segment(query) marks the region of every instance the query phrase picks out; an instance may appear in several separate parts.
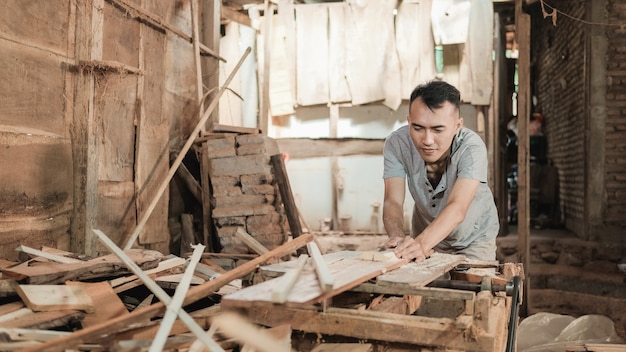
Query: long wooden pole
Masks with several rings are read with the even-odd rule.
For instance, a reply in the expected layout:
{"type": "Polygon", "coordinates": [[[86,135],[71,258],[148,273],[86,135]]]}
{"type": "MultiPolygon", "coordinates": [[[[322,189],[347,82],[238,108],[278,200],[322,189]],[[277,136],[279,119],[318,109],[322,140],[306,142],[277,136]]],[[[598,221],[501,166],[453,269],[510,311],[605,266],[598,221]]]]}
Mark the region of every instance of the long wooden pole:
{"type": "MultiPolygon", "coordinates": [[[[164,312],[166,307],[162,301],[143,308],[137,309],[130,313],[72,333],[33,347],[22,349],[21,352],[48,352],[63,351],[74,347],[103,335],[113,333],[139,321],[148,320],[164,312]]],[[[274,258],[280,258],[290,254],[315,239],[313,234],[307,233],[280,246],[263,255],[257,257],[211,280],[190,289],[187,293],[183,306],[193,303],[218,290],[223,286],[254,271],[259,266],[274,258]]]]}
{"type": "Polygon", "coordinates": [[[529,200],[530,196],[530,170],[529,155],[530,143],[528,125],[530,117],[530,44],[530,15],[524,13],[522,0],[516,0],[515,14],[516,18],[516,37],[519,47],[518,70],[519,83],[518,102],[518,187],[518,198],[517,202],[518,214],[518,244],[520,260],[524,267],[523,299],[520,312],[521,316],[527,316],[530,303],[529,293],[530,289],[530,208],[529,200]]]}
{"type": "MultiPolygon", "coordinates": [[[[135,229],[124,246],[124,249],[130,249],[133,245],[157,204],[160,198],[166,189],[188,151],[193,144],[200,130],[204,127],[207,120],[219,102],[220,97],[225,91],[245,59],[252,50],[249,46],[220,89],[205,112],[193,131],[188,138],[185,144],[170,168],[166,176],[160,185],[152,201],[141,218],[135,229]]],[[[202,100],[200,103],[200,110],[202,107],[202,100]]]]}

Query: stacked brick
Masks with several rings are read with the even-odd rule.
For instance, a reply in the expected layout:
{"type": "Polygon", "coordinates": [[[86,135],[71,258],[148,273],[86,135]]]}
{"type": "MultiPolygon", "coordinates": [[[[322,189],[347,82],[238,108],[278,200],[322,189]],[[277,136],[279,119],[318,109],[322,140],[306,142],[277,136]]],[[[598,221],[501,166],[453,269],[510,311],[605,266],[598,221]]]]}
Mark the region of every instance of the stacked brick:
{"type": "Polygon", "coordinates": [[[209,139],[206,144],[209,161],[209,173],[212,190],[211,198],[212,216],[223,253],[251,253],[250,249],[235,235],[237,228],[242,227],[249,234],[268,249],[273,249],[286,242],[287,236],[282,205],[270,161],[270,157],[280,153],[276,141],[266,136],[258,134],[223,134],[214,139],[209,139]]]}

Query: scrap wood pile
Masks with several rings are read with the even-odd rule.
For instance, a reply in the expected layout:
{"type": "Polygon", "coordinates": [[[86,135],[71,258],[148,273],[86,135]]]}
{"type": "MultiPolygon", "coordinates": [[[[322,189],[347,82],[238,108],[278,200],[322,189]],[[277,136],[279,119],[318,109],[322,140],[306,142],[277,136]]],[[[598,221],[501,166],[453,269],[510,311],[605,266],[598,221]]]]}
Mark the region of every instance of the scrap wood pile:
{"type": "Polygon", "coordinates": [[[0,307],[0,350],[49,351],[79,350],[102,351],[163,351],[223,351],[247,345],[258,351],[289,351],[289,338],[284,327],[265,332],[239,316],[229,313],[220,313],[219,301],[222,295],[240,290],[242,278],[252,275],[259,266],[288,256],[311,241],[313,235],[306,234],[262,255],[253,257],[248,261],[230,270],[225,270],[213,261],[210,253],[203,253],[204,245],[196,245],[190,257],[186,259],[144,249],[120,249],[100,231],[94,230],[101,241],[111,250],[112,254],[90,259],[50,248],[37,249],[21,246],[17,249],[31,258],[21,263],[1,261],[0,297],[3,303],[0,307]]]}

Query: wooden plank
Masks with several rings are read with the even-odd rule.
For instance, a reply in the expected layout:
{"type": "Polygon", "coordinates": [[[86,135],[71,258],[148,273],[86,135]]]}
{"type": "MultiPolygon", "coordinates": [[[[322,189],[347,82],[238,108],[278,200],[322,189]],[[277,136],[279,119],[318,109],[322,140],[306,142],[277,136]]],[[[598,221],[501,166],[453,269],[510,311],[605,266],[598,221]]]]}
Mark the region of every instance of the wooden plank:
{"type": "MultiPolygon", "coordinates": [[[[142,309],[136,309],[127,316],[112,319],[95,326],[77,331],[68,336],[57,339],[44,343],[37,348],[27,349],[23,352],[41,352],[62,351],[65,349],[73,347],[90,339],[122,329],[136,322],[151,318],[163,312],[165,308],[164,302],[159,302],[142,309]]],[[[196,287],[190,289],[185,300],[185,304],[190,304],[204,298],[209,294],[216,291],[223,286],[234,280],[242,277],[256,270],[260,264],[261,265],[274,258],[280,258],[293,252],[313,239],[313,234],[304,234],[298,238],[288,242],[276,248],[264,255],[253,259],[238,266],[227,273],[196,287]]]]}
{"type": "MultiPolygon", "coordinates": [[[[394,262],[380,262],[358,260],[359,252],[355,251],[341,251],[322,256],[328,267],[333,280],[332,291],[322,292],[317,276],[313,268],[309,266],[305,267],[287,298],[285,304],[289,306],[307,306],[314,303],[323,301],[328,298],[348,290],[381,274],[396,269],[409,261],[399,259],[394,262]]],[[[247,287],[237,292],[222,297],[222,306],[247,306],[262,302],[271,302],[272,287],[277,284],[278,279],[271,279],[255,285],[247,287]]],[[[286,266],[282,266],[283,272],[286,266]]],[[[288,265],[293,266],[294,262],[288,265]]],[[[281,266],[282,264],[273,267],[281,266]]]]}
{"type": "Polygon", "coordinates": [[[373,345],[369,343],[321,343],[310,352],[371,352],[373,349],[373,345]]]}
{"type": "Polygon", "coordinates": [[[113,290],[109,283],[105,282],[97,282],[93,283],[68,281],[65,285],[72,286],[76,286],[81,287],[84,291],[91,299],[93,303],[94,311],[86,315],[81,324],[83,328],[95,325],[103,321],[126,315],[129,313],[124,304],[119,297],[113,290]]]}
{"type": "Polygon", "coordinates": [[[55,285],[18,285],[17,289],[17,293],[28,308],[36,312],[43,311],[76,310],[80,310],[89,313],[95,312],[92,300],[90,296],[86,294],[83,288],[79,286],[55,285]]]}
{"type": "Polygon", "coordinates": [[[67,326],[72,321],[77,322],[83,319],[85,315],[85,312],[74,310],[51,311],[41,312],[33,312],[32,310],[25,308],[28,312],[0,322],[0,328],[22,328],[45,329],[49,329],[58,327],[67,326]]]}
{"type": "Polygon", "coordinates": [[[234,234],[238,238],[251,249],[256,253],[260,255],[266,254],[270,251],[245,231],[242,227],[238,227],[234,234]]]}
{"type": "Polygon", "coordinates": [[[401,283],[409,283],[414,287],[423,287],[447,272],[465,260],[465,256],[461,255],[457,255],[440,253],[435,253],[426,260],[420,263],[416,263],[412,262],[393,271],[383,274],[377,278],[377,284],[383,286],[390,286],[401,283]]]}
{"type": "MultiPolygon", "coordinates": [[[[531,112],[531,68],[530,47],[531,25],[530,15],[523,10],[523,0],[515,0],[515,19],[516,27],[515,36],[519,47],[518,70],[519,83],[518,102],[518,153],[517,157],[518,171],[518,187],[517,191],[518,197],[517,205],[518,213],[518,248],[519,262],[523,264],[526,273],[530,273],[530,156],[529,119],[531,112]]],[[[531,305],[529,294],[529,289],[531,285],[530,275],[526,275],[522,291],[524,299],[520,308],[520,316],[528,316],[528,309],[531,305]]]]}
{"type": "MultiPolygon", "coordinates": [[[[144,270],[144,273],[149,274],[147,275],[155,274],[181,266],[185,265],[186,261],[184,258],[173,256],[158,263],[157,267],[148,270],[144,270]]],[[[117,278],[110,281],[110,286],[115,287],[121,284],[132,281],[137,279],[137,275],[128,276],[117,278]]]]}
{"type": "Polygon", "coordinates": [[[29,254],[34,256],[38,256],[55,262],[68,264],[71,263],[79,263],[83,261],[77,259],[65,257],[63,256],[50,253],[35,249],[24,245],[21,245],[16,248],[16,252],[17,251],[29,254]]]}
{"type": "MultiPolygon", "coordinates": [[[[122,274],[127,271],[120,269],[122,262],[113,255],[107,255],[79,263],[72,263],[68,264],[58,263],[47,263],[43,265],[13,267],[4,270],[2,274],[6,277],[15,279],[22,283],[35,284],[57,284],[62,283],[68,280],[74,280],[78,281],[122,274]]],[[[125,252],[136,264],[144,269],[150,269],[156,267],[163,256],[162,254],[156,251],[141,249],[131,249],[125,252]]]]}
{"type": "Polygon", "coordinates": [[[221,124],[217,123],[214,123],[210,126],[212,126],[210,130],[212,132],[229,132],[241,134],[259,134],[260,132],[258,128],[245,127],[239,126],[234,126],[221,124]]]}
{"type": "Polygon", "coordinates": [[[270,162],[273,169],[276,182],[278,186],[283,205],[290,229],[292,238],[298,238],[302,233],[301,224],[299,218],[299,213],[294,199],[289,180],[282,155],[281,153],[276,155],[270,156],[270,162]]]}
{"type": "Polygon", "coordinates": [[[447,300],[474,300],[475,296],[475,292],[461,290],[430,287],[415,287],[410,284],[398,284],[391,286],[382,286],[370,283],[363,283],[352,289],[352,291],[359,292],[365,292],[382,294],[401,295],[416,295],[433,298],[447,300]]]}
{"type": "Polygon", "coordinates": [[[46,330],[32,329],[10,328],[0,328],[0,334],[5,334],[13,341],[47,341],[56,338],[60,336],[64,336],[70,334],[70,332],[60,331],[46,330]]]}
{"type": "Polygon", "coordinates": [[[326,293],[332,291],[334,284],[334,280],[332,275],[328,266],[324,260],[318,247],[315,242],[310,242],[307,246],[309,252],[311,256],[316,275],[321,289],[321,292],[326,293]]]}
{"type": "Polygon", "coordinates": [[[321,139],[299,138],[281,138],[276,140],[280,151],[287,154],[293,159],[319,157],[340,156],[363,155],[382,155],[384,142],[384,139],[360,139],[356,138],[346,139],[321,139]]]}
{"type": "Polygon", "coordinates": [[[294,268],[287,271],[281,278],[276,286],[274,286],[272,293],[272,302],[277,303],[284,303],[289,293],[293,287],[298,277],[302,271],[307,262],[308,255],[302,253],[297,260],[294,268]]]}
{"type": "Polygon", "coordinates": [[[176,175],[180,177],[191,193],[198,202],[202,202],[202,188],[198,182],[187,168],[183,162],[176,171],[176,175]]]}

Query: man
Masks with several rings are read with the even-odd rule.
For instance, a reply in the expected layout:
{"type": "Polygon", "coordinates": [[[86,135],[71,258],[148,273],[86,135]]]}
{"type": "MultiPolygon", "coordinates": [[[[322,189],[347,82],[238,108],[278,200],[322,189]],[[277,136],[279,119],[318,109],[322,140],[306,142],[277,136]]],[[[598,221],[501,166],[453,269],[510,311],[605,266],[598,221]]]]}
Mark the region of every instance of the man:
{"type": "Polygon", "coordinates": [[[488,162],[485,144],[477,134],[463,126],[463,119],[460,115],[460,93],[454,86],[442,81],[433,81],[415,88],[411,95],[407,120],[408,124],[391,133],[386,140],[384,147],[384,186],[383,223],[389,237],[384,246],[393,249],[397,257],[413,259],[420,263],[435,251],[462,254],[471,259],[494,260],[496,248],[495,239],[499,230],[499,224],[496,206],[491,192],[487,184],[487,174],[488,162]],[[403,222],[406,183],[414,200],[411,231],[411,237],[405,237],[403,222]]]}

